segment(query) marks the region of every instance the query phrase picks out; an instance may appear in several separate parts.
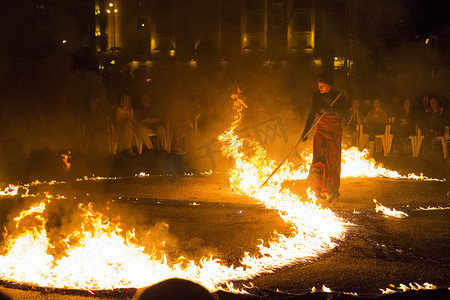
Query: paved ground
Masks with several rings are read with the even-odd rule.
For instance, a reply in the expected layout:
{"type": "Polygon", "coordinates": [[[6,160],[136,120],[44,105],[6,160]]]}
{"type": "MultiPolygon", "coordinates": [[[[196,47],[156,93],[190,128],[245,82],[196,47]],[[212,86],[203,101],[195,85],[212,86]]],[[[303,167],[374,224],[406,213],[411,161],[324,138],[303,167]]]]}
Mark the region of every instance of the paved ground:
{"type": "MultiPolygon", "coordinates": [[[[397,286],[414,282],[421,284],[431,283],[441,288],[426,295],[438,299],[444,299],[449,296],[450,278],[450,210],[416,210],[421,207],[450,207],[448,182],[427,182],[421,181],[359,178],[342,180],[341,199],[330,207],[336,214],[354,224],[345,240],[333,251],[308,264],[299,264],[278,270],[272,274],[261,275],[250,282],[255,286],[251,291],[255,297],[222,293],[216,294],[222,299],[304,299],[314,286],[320,290],[323,285],[340,294],[314,294],[315,299],[330,299],[334,297],[356,298],[339,292],[352,292],[362,296],[373,297],[382,295],[380,289],[386,289],[391,284],[397,286]],[[373,198],[388,207],[406,212],[410,217],[402,219],[389,219],[376,212],[373,198]]],[[[274,228],[283,233],[289,233],[289,226],[283,223],[276,212],[264,208],[250,198],[237,195],[229,189],[225,174],[216,174],[208,176],[154,176],[141,178],[129,177],[115,180],[71,182],[64,184],[41,187],[55,194],[67,194],[66,207],[75,206],[78,201],[91,201],[101,209],[108,202],[111,215],[121,215],[123,223],[134,227],[157,226],[163,222],[169,224],[169,233],[174,239],[173,255],[185,254],[189,257],[197,257],[212,251],[226,262],[236,264],[244,251],[254,252],[259,238],[267,239],[274,228]]],[[[15,299],[102,299],[132,298],[135,291],[131,289],[119,291],[97,293],[91,296],[86,292],[71,292],[45,289],[31,290],[27,287],[13,286],[4,283],[0,290],[15,299]]],[[[0,224],[6,223],[9,215],[31,200],[12,198],[1,198],[0,203],[0,224]]],[[[303,194],[304,181],[287,183],[295,193],[303,194]]],[[[410,293],[397,294],[411,299],[419,299],[425,295],[410,293]]]]}

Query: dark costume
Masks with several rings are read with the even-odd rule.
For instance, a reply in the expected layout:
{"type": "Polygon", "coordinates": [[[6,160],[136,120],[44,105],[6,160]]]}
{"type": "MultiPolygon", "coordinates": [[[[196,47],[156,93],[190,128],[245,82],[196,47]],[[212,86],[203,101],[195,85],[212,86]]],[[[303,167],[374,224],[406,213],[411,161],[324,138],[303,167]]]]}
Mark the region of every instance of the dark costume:
{"type": "Polygon", "coordinates": [[[303,132],[302,137],[306,138],[306,134],[310,129],[315,119],[319,117],[325,112],[325,114],[319,121],[315,130],[313,141],[313,160],[309,171],[308,182],[310,186],[317,196],[326,198],[331,201],[339,197],[341,161],[342,120],[345,120],[349,109],[345,97],[342,93],[331,107],[332,102],[340,95],[338,91],[332,89],[327,93],[314,92],[312,96],[312,100],[311,109],[303,132]]]}

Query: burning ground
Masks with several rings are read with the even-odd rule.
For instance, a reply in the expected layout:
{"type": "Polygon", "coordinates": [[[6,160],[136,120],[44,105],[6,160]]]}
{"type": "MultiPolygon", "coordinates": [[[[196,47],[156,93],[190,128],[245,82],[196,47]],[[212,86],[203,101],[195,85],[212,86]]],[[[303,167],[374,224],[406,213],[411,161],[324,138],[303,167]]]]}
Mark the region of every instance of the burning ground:
{"type": "MultiPolygon", "coordinates": [[[[448,287],[448,234],[450,230],[448,222],[449,210],[437,208],[448,206],[445,183],[373,178],[344,178],[342,185],[342,199],[331,208],[340,216],[352,223],[348,235],[335,249],[307,263],[296,263],[288,267],[277,268],[273,274],[264,274],[246,282],[246,286],[254,285],[249,291],[258,295],[278,291],[297,294],[311,291],[313,286],[320,290],[323,284],[334,291],[355,292],[361,295],[382,295],[381,289],[386,289],[391,284],[398,286],[414,281],[422,285],[426,282],[442,287],[448,287]],[[408,214],[407,218],[390,218],[375,210],[374,198],[387,207],[396,209],[408,214]]],[[[94,208],[113,218],[119,215],[125,230],[135,226],[141,237],[145,235],[144,228],[153,230],[152,241],[160,241],[163,237],[167,242],[163,248],[171,261],[181,255],[195,259],[212,251],[226,265],[238,264],[244,250],[255,254],[260,238],[267,240],[271,235],[273,229],[288,235],[292,232],[289,224],[284,223],[275,211],[265,209],[262,205],[253,203],[246,197],[232,195],[222,176],[217,174],[206,176],[188,176],[174,180],[160,177],[130,178],[92,182],[79,182],[75,185],[82,191],[92,185],[100,186],[109,195],[104,199],[98,195],[72,194],[70,199],[54,201],[48,206],[53,228],[57,227],[58,219],[67,219],[77,210],[77,202],[92,202],[94,208]],[[162,189],[167,198],[159,199],[150,197],[162,189]],[[56,213],[68,214],[64,217],[55,217],[56,213]],[[173,190],[175,184],[178,190],[173,190]]],[[[6,222],[8,212],[15,216],[28,200],[9,197],[2,199],[2,223],[6,222]]],[[[15,288],[1,288],[16,299],[48,297],[46,293],[19,290],[15,288]]],[[[81,299],[93,297],[82,291],[79,296],[69,295],[63,290],[54,290],[51,295],[56,299],[81,299]]],[[[289,183],[294,191],[301,191],[304,187],[303,180],[289,183]]],[[[52,186],[62,192],[67,185],[52,186]]],[[[124,295],[132,296],[132,289],[124,295]]]]}
{"type": "MultiPolygon", "coordinates": [[[[325,285],[335,291],[375,295],[391,285],[413,282],[423,285],[428,282],[444,288],[448,288],[448,210],[420,210],[419,207],[447,207],[447,182],[414,176],[404,177],[384,169],[378,169],[383,175],[398,179],[380,179],[372,173],[375,166],[354,164],[354,159],[348,159],[351,170],[364,169],[370,173],[343,180],[341,200],[328,208],[305,195],[305,169],[286,165],[262,188],[258,188],[276,165],[257,144],[236,137],[234,130],[238,127],[245,104],[237,95],[235,101],[236,117],[230,128],[218,138],[223,142],[223,154],[236,162],[228,174],[220,174],[177,178],[159,177],[112,178],[95,181],[84,180],[66,184],[62,183],[51,186],[52,192],[67,195],[63,198],[43,195],[25,198],[8,197],[1,203],[5,206],[3,219],[6,226],[2,259],[2,279],[32,286],[91,291],[95,294],[103,290],[128,289],[143,287],[170,277],[183,277],[200,283],[211,291],[226,290],[235,293],[243,290],[257,295],[277,291],[284,293],[301,293],[325,285]],[[401,219],[387,212],[403,212],[401,219]]],[[[35,184],[32,188],[51,188],[35,184]]]]}

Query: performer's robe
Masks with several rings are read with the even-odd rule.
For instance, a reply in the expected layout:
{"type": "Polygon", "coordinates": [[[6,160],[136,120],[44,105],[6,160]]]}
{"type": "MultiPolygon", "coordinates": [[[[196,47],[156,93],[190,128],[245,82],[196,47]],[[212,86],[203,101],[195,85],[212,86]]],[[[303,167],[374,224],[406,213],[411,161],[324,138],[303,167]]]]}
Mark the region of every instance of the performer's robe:
{"type": "Polygon", "coordinates": [[[316,118],[326,112],[318,123],[314,133],[313,144],[313,161],[310,168],[308,179],[311,189],[318,194],[327,192],[337,197],[339,196],[340,177],[341,165],[341,152],[342,130],[341,120],[345,119],[348,110],[348,106],[345,96],[342,94],[330,108],[330,106],[340,93],[335,90],[331,90],[327,93],[323,94],[316,92],[313,94],[311,108],[305,127],[304,133],[308,131],[316,118]]]}
{"type": "Polygon", "coordinates": [[[341,151],[342,127],[340,118],[336,115],[326,115],[321,118],[316,127],[313,142],[313,161],[310,168],[309,180],[312,190],[319,194],[326,192],[339,196],[340,177],[341,169],[341,151]]]}

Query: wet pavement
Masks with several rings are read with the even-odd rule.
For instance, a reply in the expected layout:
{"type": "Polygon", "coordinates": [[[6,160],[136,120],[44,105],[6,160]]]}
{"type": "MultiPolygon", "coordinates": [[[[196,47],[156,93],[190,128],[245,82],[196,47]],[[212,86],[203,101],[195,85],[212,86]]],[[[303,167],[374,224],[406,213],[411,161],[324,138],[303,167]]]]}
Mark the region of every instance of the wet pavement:
{"type": "MultiPolygon", "coordinates": [[[[300,263],[277,270],[271,274],[263,274],[248,282],[235,284],[253,285],[248,296],[220,292],[216,295],[221,299],[307,299],[339,299],[382,296],[381,290],[392,289],[398,291],[401,284],[416,283],[422,285],[429,282],[439,289],[423,294],[412,292],[394,294],[409,299],[419,299],[430,296],[436,299],[445,299],[449,296],[450,278],[450,203],[448,182],[401,180],[376,178],[343,178],[341,185],[341,196],[337,203],[325,204],[340,217],[352,224],[345,239],[333,250],[309,263],[300,263]],[[382,205],[408,213],[407,219],[387,218],[375,210],[374,198],[382,205]],[[323,285],[335,293],[310,293],[312,289],[322,290],[323,285]]],[[[290,225],[283,222],[276,211],[268,210],[251,198],[237,194],[229,188],[226,176],[220,173],[211,175],[127,177],[94,181],[71,181],[65,184],[43,185],[34,188],[36,192],[47,190],[53,195],[65,195],[69,199],[59,200],[57,211],[67,212],[72,211],[78,202],[92,202],[95,208],[112,216],[120,215],[122,223],[131,228],[163,228],[172,239],[167,249],[170,256],[186,255],[191,258],[198,258],[211,252],[228,264],[238,264],[243,252],[255,252],[259,239],[268,239],[274,229],[281,233],[290,234],[290,225]]],[[[50,289],[31,290],[26,286],[11,285],[3,281],[0,291],[9,295],[13,299],[131,299],[135,293],[134,289],[91,293],[83,291],[72,292],[50,289]]],[[[2,197],[0,201],[0,219],[1,225],[33,200],[26,198],[2,197]]],[[[293,192],[303,195],[305,187],[305,181],[285,183],[293,192]]]]}

